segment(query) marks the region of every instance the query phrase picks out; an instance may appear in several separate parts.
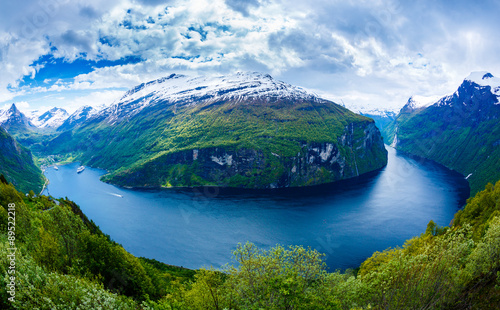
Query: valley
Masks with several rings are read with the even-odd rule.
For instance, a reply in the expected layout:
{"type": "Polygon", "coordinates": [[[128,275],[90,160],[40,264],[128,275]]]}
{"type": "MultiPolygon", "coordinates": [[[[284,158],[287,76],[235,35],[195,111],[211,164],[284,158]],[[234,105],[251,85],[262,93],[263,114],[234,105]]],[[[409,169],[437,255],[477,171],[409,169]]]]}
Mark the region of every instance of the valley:
{"type": "Polygon", "coordinates": [[[45,175],[51,182],[44,194],[58,198],[69,197],[79,205],[83,212],[134,256],[152,258],[166,263],[195,269],[212,266],[219,268],[231,260],[231,254],[236,244],[248,241],[265,248],[280,244],[285,246],[301,245],[315,249],[326,254],[325,261],[330,270],[355,268],[374,252],[404,244],[405,240],[424,231],[430,218],[441,226],[448,225],[469,196],[469,188],[466,180],[460,175],[430,161],[410,157],[388,147],[388,165],[381,170],[353,179],[311,187],[265,190],[205,187],[134,190],[115,186],[101,182],[99,178],[105,171],[87,167],[81,174],[76,173],[78,163],[60,166],[57,171],[51,167],[46,170],[45,175]]]}

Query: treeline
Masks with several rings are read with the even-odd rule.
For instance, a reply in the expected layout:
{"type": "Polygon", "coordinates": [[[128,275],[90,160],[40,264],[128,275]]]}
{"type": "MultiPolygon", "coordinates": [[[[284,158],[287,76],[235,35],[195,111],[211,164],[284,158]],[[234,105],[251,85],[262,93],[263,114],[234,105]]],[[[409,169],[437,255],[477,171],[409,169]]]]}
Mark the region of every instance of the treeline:
{"type": "Polygon", "coordinates": [[[17,192],[12,185],[0,183],[0,258],[3,277],[0,290],[0,307],[8,309],[256,309],[495,309],[500,304],[500,180],[468,200],[466,207],[457,213],[451,227],[440,227],[431,221],[423,235],[407,241],[403,247],[375,253],[357,269],[340,272],[328,272],[321,253],[298,246],[288,247],[277,246],[269,250],[263,250],[250,243],[239,245],[234,253],[234,265],[217,270],[202,269],[193,271],[171,266],[152,260],[134,257],[100,231],[95,224],[87,219],[75,203],[64,199],[55,201],[45,197],[26,197],[17,192]],[[7,205],[16,203],[16,302],[8,302],[8,274],[7,205]]]}

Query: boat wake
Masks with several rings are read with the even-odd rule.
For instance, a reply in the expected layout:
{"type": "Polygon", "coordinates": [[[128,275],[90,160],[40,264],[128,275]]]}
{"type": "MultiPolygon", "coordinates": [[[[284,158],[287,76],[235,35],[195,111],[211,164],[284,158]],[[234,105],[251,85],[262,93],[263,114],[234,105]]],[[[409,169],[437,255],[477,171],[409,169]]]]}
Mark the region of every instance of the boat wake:
{"type": "Polygon", "coordinates": [[[108,194],[118,197],[123,198],[123,195],[118,194],[109,192],[107,192],[108,194]]]}

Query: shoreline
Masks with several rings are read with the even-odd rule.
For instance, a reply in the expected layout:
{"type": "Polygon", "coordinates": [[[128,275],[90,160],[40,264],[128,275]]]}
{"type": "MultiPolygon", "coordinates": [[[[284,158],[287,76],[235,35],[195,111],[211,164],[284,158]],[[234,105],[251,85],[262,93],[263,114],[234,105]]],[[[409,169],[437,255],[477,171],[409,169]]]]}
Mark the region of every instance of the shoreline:
{"type": "Polygon", "coordinates": [[[45,176],[45,169],[43,169],[42,172],[43,176],[44,174],[45,182],[43,186],[41,191],[40,192],[38,196],[41,196],[45,189],[48,185],[49,183],[50,185],[50,180],[46,177],[45,176]]]}

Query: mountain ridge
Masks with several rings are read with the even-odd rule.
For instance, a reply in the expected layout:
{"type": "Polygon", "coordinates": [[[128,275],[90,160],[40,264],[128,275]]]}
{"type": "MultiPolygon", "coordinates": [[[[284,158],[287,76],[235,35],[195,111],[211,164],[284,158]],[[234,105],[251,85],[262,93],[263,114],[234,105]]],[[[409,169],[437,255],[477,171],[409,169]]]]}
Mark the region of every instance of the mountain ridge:
{"type": "Polygon", "coordinates": [[[56,130],[59,131],[63,131],[70,130],[80,125],[90,118],[97,114],[101,109],[96,108],[88,105],[84,105],[79,108],[65,119],[56,130]]]}
{"type": "Polygon", "coordinates": [[[107,108],[103,109],[100,114],[107,114],[108,122],[118,121],[123,117],[131,117],[145,108],[158,102],[168,105],[174,105],[178,108],[187,105],[193,105],[201,102],[206,103],[212,101],[221,101],[235,99],[235,103],[250,99],[265,98],[272,101],[278,98],[320,100],[316,96],[307,92],[301,88],[279,81],[274,80],[270,75],[253,72],[240,73],[231,75],[206,77],[202,76],[192,77],[184,75],[175,74],[139,85],[126,92],[120,99],[107,108]]]}
{"type": "Polygon", "coordinates": [[[173,75],[137,86],[129,91],[119,100],[90,118],[78,128],[64,132],[47,144],[47,149],[52,153],[72,153],[84,163],[112,171],[104,179],[115,184],[129,186],[198,186],[207,185],[266,188],[311,185],[324,183],[355,176],[384,167],[388,158],[378,130],[371,119],[357,115],[342,107],[289,84],[274,80],[271,76],[257,73],[240,73],[231,76],[213,77],[192,77],[173,75]],[[301,164],[310,162],[312,169],[300,169],[301,164]],[[321,154],[328,149],[330,158],[324,159],[321,154]],[[221,158],[233,158],[228,161],[221,158]]]}
{"type": "Polygon", "coordinates": [[[50,128],[54,129],[59,127],[69,116],[68,112],[64,109],[56,107],[54,107],[37,117],[32,118],[31,121],[34,126],[40,128],[50,128]]]}

